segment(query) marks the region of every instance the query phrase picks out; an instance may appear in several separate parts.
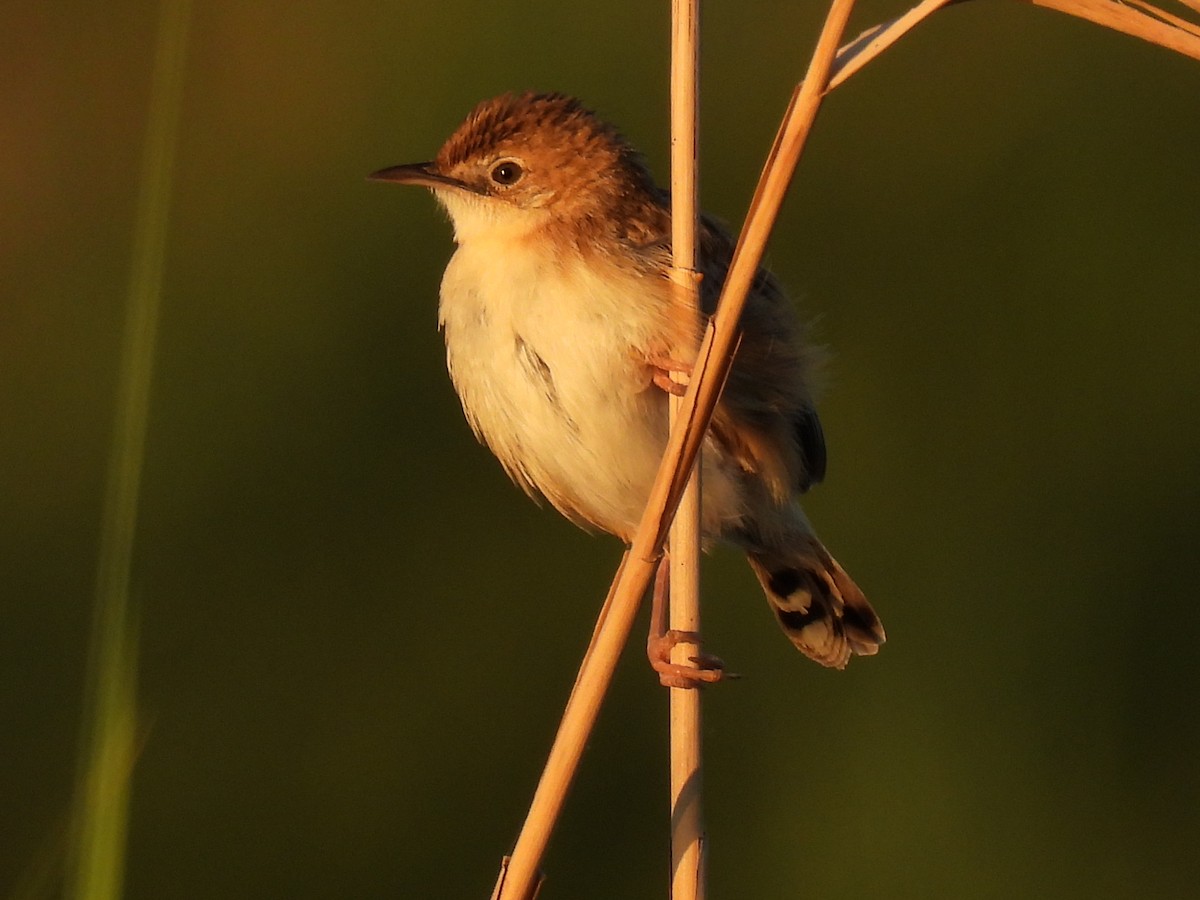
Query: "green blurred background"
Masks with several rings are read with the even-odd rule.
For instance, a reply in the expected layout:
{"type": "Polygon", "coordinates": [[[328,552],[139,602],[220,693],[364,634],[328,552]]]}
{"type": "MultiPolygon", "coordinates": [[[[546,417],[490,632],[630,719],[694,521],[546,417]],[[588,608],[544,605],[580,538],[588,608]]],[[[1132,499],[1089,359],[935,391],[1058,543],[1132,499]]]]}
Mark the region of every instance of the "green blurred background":
{"type": "MultiPolygon", "coordinates": [[[[771,246],[770,261],[836,354],[822,414],[832,454],[828,481],[807,502],[823,537],[877,605],[891,640],[880,655],[835,674],[807,662],[779,634],[748,570],[730,551],[715,552],[705,572],[708,645],[746,678],[705,694],[712,897],[1186,897],[1200,886],[1200,674],[1196,575],[1200,529],[1200,64],[1045,10],[983,1],[941,13],[830,98],[771,246]]],[[[515,88],[574,92],[621,126],[666,179],[668,3],[233,3],[194,6],[134,578],[141,613],[141,702],[149,735],[134,778],[127,897],[484,898],[520,823],[620,547],[581,533],[523,498],[469,433],[446,377],[434,306],[451,233],[428,195],[365,182],[377,167],[428,158],[478,99],[515,88]]],[[[152,3],[7,3],[0,7],[0,617],[0,892],[49,852],[71,805],[100,519],[158,7],[152,3]]],[[[635,645],[627,655],[547,860],[546,899],[666,896],[665,699],[635,645]]],[[[825,4],[710,2],[705,19],[702,156],[704,206],[739,223],[781,111],[806,62],[825,4]]],[[[851,32],[901,11],[903,3],[862,3],[851,32]]]]}

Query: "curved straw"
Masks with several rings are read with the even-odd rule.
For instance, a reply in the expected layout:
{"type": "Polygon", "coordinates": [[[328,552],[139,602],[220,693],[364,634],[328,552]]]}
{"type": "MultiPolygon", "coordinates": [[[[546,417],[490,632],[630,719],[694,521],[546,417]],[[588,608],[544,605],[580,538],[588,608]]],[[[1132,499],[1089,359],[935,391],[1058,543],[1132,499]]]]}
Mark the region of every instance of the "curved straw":
{"type": "Polygon", "coordinates": [[[837,48],[854,0],[833,0],[804,82],[797,88],[763,172],[727,275],[716,315],[706,332],[679,419],[675,424],[649,500],[633,542],[620,567],[578,675],[527,816],[512,855],[502,870],[493,896],[494,900],[530,900],[539,880],[538,867],[639,606],[661,552],[666,533],[729,370],[736,343],[738,320],[770,233],[827,86],[837,48]]]}

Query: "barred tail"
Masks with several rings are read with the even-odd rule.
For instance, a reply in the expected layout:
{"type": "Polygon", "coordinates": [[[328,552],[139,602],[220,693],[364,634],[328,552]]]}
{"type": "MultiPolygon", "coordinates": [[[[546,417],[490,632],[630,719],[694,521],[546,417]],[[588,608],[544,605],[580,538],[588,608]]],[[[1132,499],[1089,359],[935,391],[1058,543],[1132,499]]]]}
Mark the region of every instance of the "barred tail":
{"type": "Polygon", "coordinates": [[[794,552],[749,552],[748,559],[764,590],[779,623],[790,640],[805,654],[822,665],[842,669],[852,655],[874,655],[886,638],[881,622],[861,590],[815,538],[810,538],[794,552]]]}

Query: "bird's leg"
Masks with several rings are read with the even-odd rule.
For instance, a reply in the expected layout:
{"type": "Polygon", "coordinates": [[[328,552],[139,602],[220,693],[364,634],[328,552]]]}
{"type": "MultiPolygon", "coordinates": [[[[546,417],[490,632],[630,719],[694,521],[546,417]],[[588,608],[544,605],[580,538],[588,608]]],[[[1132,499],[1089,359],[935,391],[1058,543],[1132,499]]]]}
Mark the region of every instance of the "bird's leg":
{"type": "Polygon", "coordinates": [[[724,675],[724,665],[720,658],[701,652],[689,658],[694,665],[684,665],[670,662],[671,650],[679,643],[701,644],[701,638],[696,632],[668,629],[669,559],[665,555],[659,564],[652,597],[649,634],[647,640],[647,655],[652,668],[658,673],[660,682],[663,686],[679,688],[694,688],[701,684],[719,681],[724,675]]]}

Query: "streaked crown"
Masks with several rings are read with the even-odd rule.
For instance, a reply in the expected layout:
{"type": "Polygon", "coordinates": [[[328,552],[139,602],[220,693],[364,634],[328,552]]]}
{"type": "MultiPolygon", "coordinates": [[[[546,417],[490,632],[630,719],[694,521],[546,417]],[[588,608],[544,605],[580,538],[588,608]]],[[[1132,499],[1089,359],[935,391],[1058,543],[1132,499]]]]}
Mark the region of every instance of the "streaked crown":
{"type": "Polygon", "coordinates": [[[433,162],[382,169],[373,178],[430,187],[450,212],[460,239],[493,222],[521,220],[572,231],[575,241],[615,239],[623,243],[644,244],[661,240],[670,228],[663,192],[656,188],[638,153],[609,125],[573,98],[557,93],[505,94],[479,103],[442,147],[433,162]],[[531,215],[522,217],[504,213],[507,208],[531,215]]]}

